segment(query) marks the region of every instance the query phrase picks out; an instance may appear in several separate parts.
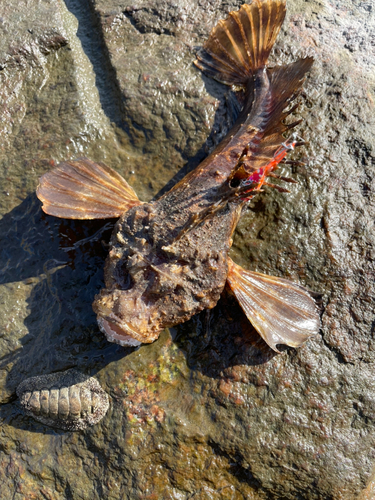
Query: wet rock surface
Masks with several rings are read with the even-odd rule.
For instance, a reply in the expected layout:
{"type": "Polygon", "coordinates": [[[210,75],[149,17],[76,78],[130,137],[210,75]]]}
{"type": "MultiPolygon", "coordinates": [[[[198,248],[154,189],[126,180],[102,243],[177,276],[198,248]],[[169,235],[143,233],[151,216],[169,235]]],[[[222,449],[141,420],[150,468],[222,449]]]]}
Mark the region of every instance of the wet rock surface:
{"type": "Polygon", "coordinates": [[[256,335],[232,298],[224,295],[217,307],[162,335],[158,341],[135,350],[108,344],[99,331],[90,304],[103,283],[103,265],[112,222],[63,221],[44,215],[34,194],[38,177],[58,161],[84,155],[117,169],[146,201],[196,165],[228,129],[233,118],[232,100],[226,88],[205,78],[192,65],[195,47],[201,45],[213,25],[242,2],[168,2],[91,0],[90,7],[78,0],[33,1],[0,5],[0,136],[1,282],[0,349],[1,481],[3,498],[94,499],[98,498],[233,499],[372,499],[374,487],[375,443],[374,318],[374,60],[374,9],[371,2],[289,0],[287,18],[272,57],[274,63],[290,61],[301,55],[313,55],[316,61],[301,98],[298,115],[306,119],[298,131],[309,144],[294,156],[307,165],[284,169],[300,182],[289,195],[267,192],[255,199],[241,220],[235,236],[231,257],[247,268],[292,279],[322,294],[322,333],[299,350],[287,349],[275,356],[256,335]],[[76,433],[53,429],[21,414],[15,388],[28,377],[74,368],[94,376],[109,395],[112,403],[106,417],[92,428],[76,433]]]}

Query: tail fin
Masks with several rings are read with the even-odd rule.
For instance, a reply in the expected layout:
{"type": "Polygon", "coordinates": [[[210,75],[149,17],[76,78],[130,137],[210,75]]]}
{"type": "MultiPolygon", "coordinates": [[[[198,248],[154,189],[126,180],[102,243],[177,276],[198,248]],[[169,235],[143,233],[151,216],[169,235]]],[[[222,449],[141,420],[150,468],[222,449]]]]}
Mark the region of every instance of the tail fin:
{"type": "Polygon", "coordinates": [[[224,84],[231,85],[244,85],[257,70],[265,66],[270,52],[284,20],[286,9],[284,0],[254,0],[250,5],[245,4],[236,12],[231,12],[225,21],[220,21],[212,31],[202,50],[197,55],[196,66],[209,76],[224,84]]]}

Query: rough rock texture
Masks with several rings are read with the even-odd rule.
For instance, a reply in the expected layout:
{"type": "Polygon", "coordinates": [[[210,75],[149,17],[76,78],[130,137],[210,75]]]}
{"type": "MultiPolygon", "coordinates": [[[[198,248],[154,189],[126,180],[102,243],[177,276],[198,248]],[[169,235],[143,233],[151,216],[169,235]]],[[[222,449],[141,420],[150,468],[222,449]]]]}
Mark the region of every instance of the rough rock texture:
{"type": "Polygon", "coordinates": [[[213,24],[239,5],[240,1],[91,0],[90,7],[82,0],[20,0],[0,4],[0,206],[1,212],[0,359],[0,483],[3,498],[96,499],[283,499],[366,500],[374,497],[375,433],[374,328],[374,64],[374,7],[371,1],[289,0],[287,18],[272,57],[274,62],[292,61],[299,55],[313,55],[317,61],[306,85],[298,114],[306,119],[299,132],[309,143],[302,153],[308,165],[291,170],[299,183],[289,195],[266,192],[255,200],[239,224],[231,255],[238,263],[255,270],[291,278],[323,294],[322,334],[297,351],[289,349],[276,356],[259,340],[232,299],[225,296],[211,313],[203,313],[170,332],[165,332],[158,341],[135,350],[108,344],[98,330],[91,307],[92,298],[102,285],[102,270],[111,223],[62,221],[42,214],[34,193],[38,177],[55,162],[83,155],[107,163],[124,175],[142,199],[148,199],[196,165],[230,125],[233,111],[227,89],[205,78],[192,65],[195,46],[201,45],[213,24]],[[22,415],[14,391],[22,379],[73,367],[95,376],[112,398],[111,409],[99,424],[78,434],[54,430],[22,415]]]}

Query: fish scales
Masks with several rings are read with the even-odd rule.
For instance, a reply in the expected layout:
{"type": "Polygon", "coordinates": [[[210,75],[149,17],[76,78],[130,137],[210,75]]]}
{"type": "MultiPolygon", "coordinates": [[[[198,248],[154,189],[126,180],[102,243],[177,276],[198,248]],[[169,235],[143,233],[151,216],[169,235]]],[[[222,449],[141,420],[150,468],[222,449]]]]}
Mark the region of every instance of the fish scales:
{"type": "MultiPolygon", "coordinates": [[[[159,199],[146,203],[141,202],[133,190],[119,174],[107,166],[84,158],[62,163],[41,177],[37,192],[46,213],[57,217],[78,219],[119,218],[112,235],[104,272],[105,286],[95,298],[93,306],[100,329],[110,341],[125,345],[138,345],[155,341],[163,329],[187,320],[202,309],[214,307],[225,287],[233,293],[250,322],[270,347],[278,353],[277,344],[298,347],[320,330],[319,311],[308,290],[283,278],[267,276],[244,269],[233,262],[228,255],[236,225],[246,204],[266,186],[286,193],[286,188],[268,182],[278,176],[275,172],[288,153],[302,142],[295,133],[289,133],[299,122],[289,124],[285,121],[294,108],[291,104],[297,96],[314,60],[308,57],[283,66],[267,67],[268,57],[285,17],[285,0],[254,0],[218,23],[197,55],[196,66],[207,75],[237,90],[242,108],[235,124],[220,144],[199,166],[159,199]]],[[[39,404],[36,395],[32,401],[36,408],[39,404]]],[[[294,180],[279,176],[280,181],[294,180]]],[[[64,408],[60,412],[72,411],[64,408]]]]}

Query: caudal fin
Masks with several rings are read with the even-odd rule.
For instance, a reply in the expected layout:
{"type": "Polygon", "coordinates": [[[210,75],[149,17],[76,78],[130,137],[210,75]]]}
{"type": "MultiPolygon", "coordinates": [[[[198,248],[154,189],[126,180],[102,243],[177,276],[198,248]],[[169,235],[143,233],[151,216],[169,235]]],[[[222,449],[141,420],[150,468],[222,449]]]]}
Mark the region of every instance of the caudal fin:
{"type": "Polygon", "coordinates": [[[120,217],[126,211],[132,207],[142,203],[133,190],[117,172],[102,163],[95,163],[83,157],[82,159],[60,163],[57,167],[42,176],[36,192],[37,196],[43,203],[42,209],[46,213],[57,217],[75,219],[99,219],[120,217]]]}
{"type": "Polygon", "coordinates": [[[229,259],[229,271],[227,279],[228,284],[251,323],[264,340],[274,351],[279,352],[276,346],[281,343],[293,347],[299,347],[310,337],[318,333],[320,326],[320,320],[317,305],[307,289],[299,285],[284,279],[245,270],[229,259]]]}
{"type": "Polygon", "coordinates": [[[285,0],[254,0],[250,5],[245,4],[236,12],[231,12],[226,20],[221,20],[211,33],[203,48],[197,55],[196,66],[209,76],[227,85],[244,85],[257,70],[265,66],[270,52],[282,25],[286,10],[285,0]]]}

